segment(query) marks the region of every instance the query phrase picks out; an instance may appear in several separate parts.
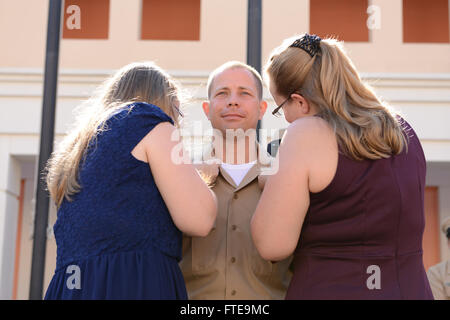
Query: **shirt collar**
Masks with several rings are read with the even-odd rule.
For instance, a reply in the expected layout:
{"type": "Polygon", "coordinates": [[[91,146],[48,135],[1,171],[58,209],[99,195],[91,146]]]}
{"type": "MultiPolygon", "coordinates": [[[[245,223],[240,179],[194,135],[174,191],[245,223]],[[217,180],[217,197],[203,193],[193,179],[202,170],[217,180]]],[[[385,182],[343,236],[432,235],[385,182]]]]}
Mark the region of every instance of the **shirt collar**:
{"type": "MultiPolygon", "coordinates": [[[[270,159],[270,156],[265,150],[261,151],[260,145],[255,141],[257,152],[257,159],[256,163],[252,166],[242,180],[239,185],[236,185],[234,181],[231,177],[220,165],[220,160],[216,158],[216,164],[205,165],[208,167],[207,170],[209,172],[209,180],[212,185],[214,184],[219,174],[234,188],[235,188],[235,192],[245,187],[261,174],[262,169],[270,166],[272,164],[262,164],[260,161],[260,152],[265,152],[267,158],[270,159]]],[[[211,145],[208,145],[204,150],[203,154],[205,159],[209,159],[214,158],[215,152],[211,145]]]]}

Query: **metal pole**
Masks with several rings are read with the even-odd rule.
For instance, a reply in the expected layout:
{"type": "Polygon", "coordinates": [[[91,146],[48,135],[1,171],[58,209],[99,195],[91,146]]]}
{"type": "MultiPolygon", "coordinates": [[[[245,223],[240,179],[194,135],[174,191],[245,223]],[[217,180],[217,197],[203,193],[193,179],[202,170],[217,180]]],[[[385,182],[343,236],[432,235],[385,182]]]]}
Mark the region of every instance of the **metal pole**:
{"type": "Polygon", "coordinates": [[[49,0],[49,7],[46,51],[44,85],[40,145],[37,181],[35,216],[31,275],[29,297],[32,300],[42,300],[44,275],[45,267],[46,247],[49,204],[49,196],[46,188],[45,181],[41,175],[51,154],[53,149],[54,131],[55,113],[58,73],[59,47],[61,16],[62,0],[49,0]]]}
{"type": "MultiPolygon", "coordinates": [[[[257,71],[261,73],[261,64],[262,30],[262,0],[248,0],[248,19],[247,42],[247,64],[255,68],[257,71]]],[[[257,138],[259,142],[259,130],[261,126],[261,121],[258,121],[257,130],[257,138]]]]}

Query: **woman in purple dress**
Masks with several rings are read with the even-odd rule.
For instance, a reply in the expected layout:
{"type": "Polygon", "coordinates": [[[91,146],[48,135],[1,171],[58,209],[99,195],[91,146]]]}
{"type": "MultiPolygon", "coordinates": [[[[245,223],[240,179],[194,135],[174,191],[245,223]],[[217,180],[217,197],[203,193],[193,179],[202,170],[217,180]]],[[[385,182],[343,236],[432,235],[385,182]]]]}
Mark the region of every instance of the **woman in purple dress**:
{"type": "Polygon", "coordinates": [[[388,108],[360,78],[354,66],[338,41],[305,34],[295,39],[288,39],[273,52],[266,69],[270,82],[270,91],[278,106],[274,114],[282,109],[286,119],[290,124],[284,136],[278,152],[279,168],[277,173],[269,177],[251,223],[252,233],[256,247],[265,259],[275,261],[283,259],[295,252],[294,275],[287,293],[286,299],[433,299],[423,264],[422,251],[422,239],[424,228],[424,199],[426,160],[417,135],[407,122],[388,108]]]}

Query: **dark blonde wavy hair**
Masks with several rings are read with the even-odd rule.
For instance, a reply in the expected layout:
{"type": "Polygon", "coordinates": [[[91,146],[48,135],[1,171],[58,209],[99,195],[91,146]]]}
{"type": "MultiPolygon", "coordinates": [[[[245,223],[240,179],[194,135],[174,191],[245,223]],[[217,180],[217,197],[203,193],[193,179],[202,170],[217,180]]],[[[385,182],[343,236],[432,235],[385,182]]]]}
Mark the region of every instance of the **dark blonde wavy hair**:
{"type": "Polygon", "coordinates": [[[55,152],[53,152],[47,164],[46,171],[46,181],[51,198],[59,208],[64,198],[70,201],[72,196],[81,190],[79,178],[79,165],[86,153],[87,147],[97,136],[100,132],[107,130],[106,122],[113,114],[131,103],[139,101],[157,105],[178,124],[178,105],[180,101],[178,84],[165,72],[152,62],[141,62],[127,65],[123,67],[101,85],[93,96],[79,107],[81,111],[78,116],[74,127],[62,141],[55,152]]]}
{"type": "Polygon", "coordinates": [[[401,153],[403,149],[407,147],[407,139],[398,116],[389,106],[381,101],[370,86],[362,81],[354,65],[345,52],[342,43],[334,39],[322,39],[317,53],[312,57],[305,51],[300,48],[290,46],[295,40],[305,36],[301,35],[287,39],[273,51],[265,68],[265,72],[276,89],[277,94],[287,97],[296,92],[300,94],[317,109],[319,116],[329,123],[335,132],[340,149],[344,154],[356,160],[385,158],[401,153]]]}

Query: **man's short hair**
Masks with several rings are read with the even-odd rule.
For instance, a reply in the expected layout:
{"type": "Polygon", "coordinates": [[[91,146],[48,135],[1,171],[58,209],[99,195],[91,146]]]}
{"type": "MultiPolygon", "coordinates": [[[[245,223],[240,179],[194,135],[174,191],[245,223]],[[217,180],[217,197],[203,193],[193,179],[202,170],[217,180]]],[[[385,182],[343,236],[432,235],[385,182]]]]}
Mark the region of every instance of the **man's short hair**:
{"type": "Polygon", "coordinates": [[[252,67],[244,63],[237,61],[229,61],[220,66],[212,71],[208,79],[207,85],[208,99],[210,99],[211,95],[211,89],[213,82],[217,75],[221,73],[226,70],[233,69],[241,68],[249,71],[253,75],[255,82],[257,90],[259,100],[262,100],[263,96],[263,83],[262,78],[258,71],[252,67]]]}

